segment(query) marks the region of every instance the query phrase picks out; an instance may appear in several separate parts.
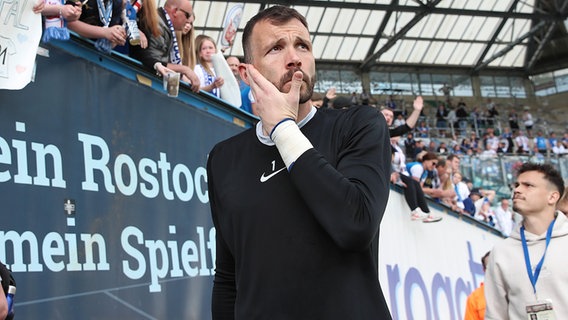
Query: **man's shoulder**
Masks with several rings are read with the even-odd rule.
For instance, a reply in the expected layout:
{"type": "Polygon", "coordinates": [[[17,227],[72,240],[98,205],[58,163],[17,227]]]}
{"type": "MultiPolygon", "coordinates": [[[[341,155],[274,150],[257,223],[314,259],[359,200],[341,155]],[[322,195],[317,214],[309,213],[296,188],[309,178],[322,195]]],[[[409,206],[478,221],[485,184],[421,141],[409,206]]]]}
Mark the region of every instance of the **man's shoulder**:
{"type": "Polygon", "coordinates": [[[256,139],[257,139],[255,131],[255,127],[245,130],[230,137],[217,143],[212,149],[211,154],[214,153],[238,151],[247,143],[256,143],[256,139]]]}

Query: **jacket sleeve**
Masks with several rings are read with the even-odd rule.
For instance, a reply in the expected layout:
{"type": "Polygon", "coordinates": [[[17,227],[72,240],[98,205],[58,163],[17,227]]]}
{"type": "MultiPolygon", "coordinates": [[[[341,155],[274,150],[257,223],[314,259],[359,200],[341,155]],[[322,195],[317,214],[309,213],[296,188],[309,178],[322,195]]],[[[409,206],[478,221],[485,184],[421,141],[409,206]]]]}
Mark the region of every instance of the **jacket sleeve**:
{"type": "Polygon", "coordinates": [[[389,185],[391,162],[391,153],[388,130],[383,116],[374,109],[361,107],[360,110],[350,113],[351,118],[344,123],[337,153],[337,161],[335,165],[330,164],[319,151],[313,148],[303,153],[296,161],[290,173],[292,181],[317,220],[339,247],[349,250],[361,251],[367,249],[378,232],[380,222],[387,204],[390,189],[389,185]]]}
{"type": "Polygon", "coordinates": [[[140,26],[141,31],[147,35],[148,44],[147,48],[143,49],[139,46],[130,46],[130,50],[132,51],[132,56],[140,61],[147,68],[153,69],[155,63],[159,62],[163,64],[167,64],[169,60],[169,47],[168,45],[172,40],[169,32],[163,28],[162,24],[160,22],[161,35],[156,37],[152,36],[149,30],[143,25],[140,26]]]}
{"type": "Polygon", "coordinates": [[[485,278],[485,293],[486,307],[485,320],[491,320],[508,319],[508,307],[509,303],[507,293],[505,289],[505,285],[503,280],[502,271],[499,266],[495,261],[495,251],[490,255],[485,278]]]}
{"type": "Polygon", "coordinates": [[[390,137],[396,137],[404,135],[406,133],[411,131],[412,129],[406,124],[404,124],[389,130],[389,133],[390,137]]]}
{"type": "Polygon", "coordinates": [[[213,173],[211,169],[211,161],[214,156],[214,149],[210,154],[207,165],[208,177],[208,190],[213,223],[216,231],[216,238],[215,271],[212,294],[212,303],[211,307],[213,320],[234,320],[234,311],[236,296],[235,267],[235,262],[232,254],[223,236],[221,229],[219,225],[215,186],[213,173]]]}

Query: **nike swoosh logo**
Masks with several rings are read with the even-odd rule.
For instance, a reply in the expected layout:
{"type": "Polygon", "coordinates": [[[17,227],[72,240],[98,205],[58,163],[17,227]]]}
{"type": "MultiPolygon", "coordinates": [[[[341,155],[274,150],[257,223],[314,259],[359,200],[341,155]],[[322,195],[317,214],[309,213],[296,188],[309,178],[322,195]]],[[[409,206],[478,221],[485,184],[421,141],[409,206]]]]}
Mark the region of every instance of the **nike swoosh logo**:
{"type": "Polygon", "coordinates": [[[282,168],[272,173],[267,176],[265,176],[265,173],[262,174],[260,178],[260,182],[263,183],[267,181],[274,176],[285,169],[287,168],[285,167],[282,168]]]}

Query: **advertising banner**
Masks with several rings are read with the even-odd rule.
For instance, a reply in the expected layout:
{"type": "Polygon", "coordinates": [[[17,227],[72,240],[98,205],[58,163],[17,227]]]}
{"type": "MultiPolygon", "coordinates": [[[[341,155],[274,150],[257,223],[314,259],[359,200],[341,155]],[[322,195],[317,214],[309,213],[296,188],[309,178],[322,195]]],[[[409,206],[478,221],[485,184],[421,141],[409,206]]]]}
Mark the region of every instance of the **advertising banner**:
{"type": "Polygon", "coordinates": [[[208,319],[215,251],[215,234],[210,217],[207,189],[206,165],[208,153],[215,143],[238,132],[241,128],[146,86],[136,83],[77,57],[51,50],[49,58],[39,57],[37,80],[21,91],[0,90],[0,198],[2,217],[0,224],[0,257],[13,271],[17,279],[16,314],[21,319],[208,319]]]}

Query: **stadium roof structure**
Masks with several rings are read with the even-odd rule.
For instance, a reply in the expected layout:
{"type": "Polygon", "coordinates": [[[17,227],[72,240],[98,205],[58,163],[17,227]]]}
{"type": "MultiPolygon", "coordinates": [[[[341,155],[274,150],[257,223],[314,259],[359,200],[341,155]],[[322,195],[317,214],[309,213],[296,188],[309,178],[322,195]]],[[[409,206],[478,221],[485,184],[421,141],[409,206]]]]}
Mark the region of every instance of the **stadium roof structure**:
{"type": "Polygon", "coordinates": [[[307,17],[314,46],[314,53],[319,65],[324,64],[348,67],[363,72],[382,67],[408,68],[427,67],[451,69],[455,68],[466,74],[474,75],[485,70],[510,70],[527,76],[560,69],[568,67],[568,1],[564,0],[384,0],[304,1],[192,1],[196,18],[194,25],[197,34],[204,33],[221,40],[225,17],[238,3],[243,5],[241,20],[233,46],[225,54],[243,56],[241,41],[242,31],[247,21],[259,11],[274,5],[291,6],[307,17]]]}

